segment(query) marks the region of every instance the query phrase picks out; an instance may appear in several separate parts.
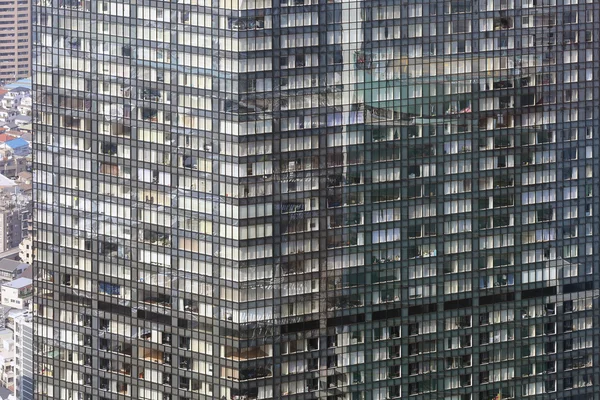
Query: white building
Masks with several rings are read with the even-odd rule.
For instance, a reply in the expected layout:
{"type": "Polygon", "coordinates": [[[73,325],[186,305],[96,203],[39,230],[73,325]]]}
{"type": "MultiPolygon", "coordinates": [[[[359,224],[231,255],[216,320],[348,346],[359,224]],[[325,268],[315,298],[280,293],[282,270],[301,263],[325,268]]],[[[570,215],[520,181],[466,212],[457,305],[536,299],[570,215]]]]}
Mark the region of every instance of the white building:
{"type": "Polygon", "coordinates": [[[33,400],[33,349],[32,345],[33,341],[32,314],[27,314],[15,319],[14,339],[15,343],[15,395],[18,400],[33,400]]]}
{"type": "Polygon", "coordinates": [[[14,334],[12,330],[5,328],[0,330],[0,384],[12,391],[14,391],[14,370],[15,344],[13,338],[14,334]]]}
{"type": "Polygon", "coordinates": [[[14,308],[21,309],[28,308],[33,294],[33,287],[32,280],[28,278],[18,278],[13,281],[2,284],[2,305],[8,306],[14,308]]]}
{"type": "Polygon", "coordinates": [[[32,238],[29,236],[23,239],[19,245],[19,257],[22,262],[31,265],[33,261],[33,259],[32,238]]]}

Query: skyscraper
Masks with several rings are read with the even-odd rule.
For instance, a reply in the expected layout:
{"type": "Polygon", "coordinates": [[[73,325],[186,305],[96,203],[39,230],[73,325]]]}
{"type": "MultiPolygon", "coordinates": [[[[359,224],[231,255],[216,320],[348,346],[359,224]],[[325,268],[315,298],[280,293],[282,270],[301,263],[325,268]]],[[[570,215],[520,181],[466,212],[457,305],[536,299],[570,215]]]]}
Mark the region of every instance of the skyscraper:
{"type": "Polygon", "coordinates": [[[35,373],[37,398],[83,399],[222,400],[283,399],[380,400],[401,397],[453,400],[546,399],[598,399],[598,369],[598,199],[598,86],[600,5],[589,0],[370,1],[322,0],[202,0],[142,2],[56,0],[35,5],[37,44],[34,49],[35,125],[35,373]]]}

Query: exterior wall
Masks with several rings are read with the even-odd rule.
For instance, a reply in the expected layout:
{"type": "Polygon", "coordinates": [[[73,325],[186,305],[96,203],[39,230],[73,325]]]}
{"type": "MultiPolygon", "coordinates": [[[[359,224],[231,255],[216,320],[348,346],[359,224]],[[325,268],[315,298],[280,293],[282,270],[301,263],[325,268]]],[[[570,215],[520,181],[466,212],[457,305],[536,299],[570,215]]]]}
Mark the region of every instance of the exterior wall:
{"type": "Polygon", "coordinates": [[[31,265],[33,261],[33,257],[32,238],[29,236],[23,239],[19,245],[19,259],[23,262],[31,265]]]}
{"type": "Polygon", "coordinates": [[[0,353],[0,383],[5,387],[14,392],[15,378],[15,344],[12,338],[8,339],[2,340],[2,347],[0,353]]]}
{"type": "Polygon", "coordinates": [[[1,290],[2,294],[2,305],[8,306],[13,308],[22,309],[27,308],[31,301],[32,291],[32,287],[24,288],[11,288],[3,285],[1,290]]]}
{"type": "Polygon", "coordinates": [[[37,397],[50,398],[220,399],[225,400],[288,399],[382,400],[392,398],[467,400],[518,399],[594,399],[598,367],[598,239],[599,193],[598,27],[600,6],[592,2],[508,0],[455,1],[207,0],[155,3],[63,0],[36,2],[34,35],[48,35],[35,46],[34,87],[40,102],[34,106],[36,332],[37,397]],[[72,352],[67,361],[53,356],[64,349],[72,352]]]}

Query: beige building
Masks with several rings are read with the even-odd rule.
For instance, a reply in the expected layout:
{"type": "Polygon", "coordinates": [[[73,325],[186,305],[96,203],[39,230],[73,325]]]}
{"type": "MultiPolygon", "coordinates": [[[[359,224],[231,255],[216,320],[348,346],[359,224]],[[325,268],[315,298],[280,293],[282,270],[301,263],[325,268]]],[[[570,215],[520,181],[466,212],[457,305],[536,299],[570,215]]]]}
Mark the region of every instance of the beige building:
{"type": "Polygon", "coordinates": [[[30,46],[30,24],[31,20],[30,5],[30,0],[0,0],[0,83],[5,83],[14,81],[30,76],[31,65],[30,46]]]}
{"type": "Polygon", "coordinates": [[[23,239],[19,245],[19,257],[22,262],[31,265],[33,261],[33,257],[32,238],[28,236],[24,238],[23,239]]]}

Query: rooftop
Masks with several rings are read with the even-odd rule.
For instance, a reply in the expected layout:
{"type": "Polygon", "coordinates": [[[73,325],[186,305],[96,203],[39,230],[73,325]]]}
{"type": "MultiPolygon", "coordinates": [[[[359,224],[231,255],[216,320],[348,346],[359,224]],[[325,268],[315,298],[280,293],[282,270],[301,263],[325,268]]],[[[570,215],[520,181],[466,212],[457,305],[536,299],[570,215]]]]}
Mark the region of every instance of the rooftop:
{"type": "Polygon", "coordinates": [[[32,85],[32,81],[31,78],[24,78],[12,83],[8,84],[4,86],[4,89],[11,90],[15,88],[22,87],[31,90],[32,85]]]}
{"type": "MultiPolygon", "coordinates": [[[[0,261],[0,271],[4,271],[13,272],[18,269],[20,268],[25,269],[29,267],[29,265],[20,261],[5,258],[1,260],[0,261]]],[[[18,248],[16,248],[16,254],[18,254],[18,248]]],[[[5,253],[1,253],[0,255],[3,254],[5,253]]],[[[5,252],[8,253],[10,252],[5,252]]]]}
{"type": "Polygon", "coordinates": [[[5,311],[5,316],[8,318],[14,318],[12,319],[24,317],[30,315],[27,309],[21,309],[9,308],[9,309],[5,311]]]}
{"type": "Polygon", "coordinates": [[[15,121],[27,122],[31,122],[32,121],[32,117],[24,115],[16,115],[14,118],[15,121]]]}
{"type": "Polygon", "coordinates": [[[29,124],[24,124],[17,128],[21,131],[31,131],[33,127],[32,123],[27,123],[29,124]]]}
{"type": "Polygon", "coordinates": [[[14,139],[13,137],[13,139],[6,142],[6,144],[10,147],[14,149],[17,148],[29,146],[29,143],[25,140],[22,138],[18,138],[14,139]]]}
{"type": "MultiPolygon", "coordinates": [[[[10,92],[27,92],[31,91],[31,89],[30,87],[18,86],[17,87],[11,88],[10,87],[10,92]]],[[[7,87],[6,85],[5,88],[7,87]]]]}
{"type": "Polygon", "coordinates": [[[21,138],[29,142],[33,141],[32,140],[32,135],[30,132],[16,131],[10,131],[11,134],[20,135],[21,138]]]}
{"type": "Polygon", "coordinates": [[[0,253],[0,262],[1,264],[3,260],[15,261],[20,264],[24,264],[23,263],[14,259],[14,258],[18,256],[19,252],[19,248],[17,246],[16,248],[8,250],[4,252],[0,253]]]}
{"type": "Polygon", "coordinates": [[[16,137],[10,134],[5,133],[1,133],[0,136],[0,142],[6,142],[14,140],[16,137]]]}
{"type": "Polygon", "coordinates": [[[25,278],[21,277],[9,282],[4,283],[2,286],[4,287],[8,287],[12,288],[19,289],[32,285],[33,280],[29,278],[25,278]]]}

